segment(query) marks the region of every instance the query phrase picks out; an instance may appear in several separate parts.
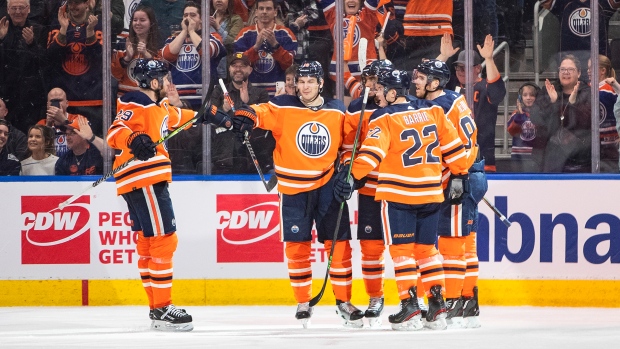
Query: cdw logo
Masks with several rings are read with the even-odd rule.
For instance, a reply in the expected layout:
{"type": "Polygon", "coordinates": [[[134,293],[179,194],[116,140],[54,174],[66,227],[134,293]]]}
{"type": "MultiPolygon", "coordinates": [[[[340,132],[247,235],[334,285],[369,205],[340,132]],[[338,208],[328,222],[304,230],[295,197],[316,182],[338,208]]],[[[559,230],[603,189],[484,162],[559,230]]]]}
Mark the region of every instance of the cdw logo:
{"type": "Polygon", "coordinates": [[[217,262],[284,262],[283,246],[279,238],[279,227],[278,196],[273,194],[247,195],[229,194],[225,195],[217,195],[216,199],[217,219],[217,262]]]}
{"type": "Polygon", "coordinates": [[[69,196],[23,196],[21,200],[23,226],[21,234],[22,238],[22,264],[90,264],[90,237],[88,224],[90,217],[89,208],[90,196],[83,196],[62,210],[56,209],[60,203],[69,198],[69,196]]]}

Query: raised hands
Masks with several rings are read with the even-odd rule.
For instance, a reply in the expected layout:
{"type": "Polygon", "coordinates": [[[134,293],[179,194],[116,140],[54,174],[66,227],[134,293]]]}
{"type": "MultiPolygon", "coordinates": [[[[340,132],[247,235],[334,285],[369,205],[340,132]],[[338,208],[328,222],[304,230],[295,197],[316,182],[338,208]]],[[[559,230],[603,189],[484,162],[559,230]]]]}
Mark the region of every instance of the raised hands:
{"type": "Polygon", "coordinates": [[[60,26],[60,33],[66,35],[66,32],[69,25],[69,17],[67,11],[67,5],[66,5],[59,7],[58,15],[58,19],[60,26]]]}
{"type": "Polygon", "coordinates": [[[545,87],[549,96],[550,100],[551,103],[555,103],[557,101],[558,97],[558,95],[554,85],[548,80],[550,79],[546,79],[545,82],[545,87]]]}
{"type": "Polygon", "coordinates": [[[453,44],[452,35],[448,33],[444,33],[441,40],[440,51],[440,55],[436,58],[444,62],[446,61],[455,54],[459,51],[460,47],[453,47],[453,44]]]}
{"type": "Polygon", "coordinates": [[[477,45],[478,50],[482,58],[486,60],[487,59],[493,59],[494,42],[493,38],[490,34],[485,37],[485,40],[483,46],[477,45]]]}
{"type": "Polygon", "coordinates": [[[4,38],[8,32],[9,22],[8,18],[5,16],[1,19],[0,20],[0,40],[4,38]]]}

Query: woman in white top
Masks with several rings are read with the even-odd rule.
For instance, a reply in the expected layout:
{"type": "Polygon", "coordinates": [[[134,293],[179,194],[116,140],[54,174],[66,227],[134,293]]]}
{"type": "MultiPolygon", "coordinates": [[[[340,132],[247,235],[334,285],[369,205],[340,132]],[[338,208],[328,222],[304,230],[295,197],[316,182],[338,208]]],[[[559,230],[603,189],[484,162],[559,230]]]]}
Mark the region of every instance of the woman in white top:
{"type": "Polygon", "coordinates": [[[28,150],[31,156],[21,162],[22,170],[20,175],[54,175],[55,162],[59,159],[55,156],[54,137],[54,133],[52,129],[43,125],[33,125],[28,132],[28,150]]]}

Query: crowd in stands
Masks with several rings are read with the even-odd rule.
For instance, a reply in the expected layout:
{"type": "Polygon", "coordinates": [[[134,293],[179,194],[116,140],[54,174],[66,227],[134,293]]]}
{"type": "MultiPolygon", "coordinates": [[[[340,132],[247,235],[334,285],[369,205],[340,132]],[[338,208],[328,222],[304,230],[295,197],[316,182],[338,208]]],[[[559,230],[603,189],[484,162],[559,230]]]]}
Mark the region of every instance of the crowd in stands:
{"type": "MultiPolygon", "coordinates": [[[[103,75],[102,56],[105,47],[112,47],[111,68],[114,97],[139,88],[132,74],[136,62],[142,58],[163,60],[169,64],[172,83],[168,94],[172,104],[197,111],[202,104],[204,87],[211,102],[233,116],[233,107],[226,99],[218,81],[222,79],[235,105],[262,103],[279,94],[296,95],[294,74],[298,63],[318,60],[326,74],[322,96],[333,98],[337,79],[343,79],[346,89],[345,103],[360,95],[362,69],[376,59],[390,59],[396,68],[410,72],[424,59],[435,58],[448,62],[453,72],[448,88],[464,94],[466,73],[472,74],[475,94],[472,108],[479,131],[478,141],[488,172],[496,172],[495,147],[498,106],[509,91],[494,60],[493,50],[501,41],[507,41],[512,52],[522,52],[525,47],[524,27],[535,0],[473,0],[474,13],[472,65],[465,65],[464,0],[343,0],[344,16],[338,19],[335,0],[210,0],[210,18],[202,18],[202,0],[110,0],[110,38],[103,38],[102,0],[0,0],[0,175],[66,175],[103,174],[105,128],[115,115],[103,115],[103,75]],[[335,27],[342,28],[345,67],[344,77],[336,77],[335,27]],[[210,52],[210,80],[205,84],[202,55],[210,52]],[[209,41],[203,44],[203,25],[210,27],[209,41]]],[[[513,172],[591,172],[591,126],[590,79],[594,73],[600,82],[600,155],[602,172],[619,173],[618,132],[620,108],[616,102],[620,90],[610,59],[608,25],[620,2],[600,0],[599,72],[590,72],[590,38],[589,15],[590,0],[541,0],[541,5],[557,17],[563,28],[557,81],[546,81],[540,86],[529,82],[520,87],[517,100],[510,100],[512,114],[505,128],[512,138],[513,172]]],[[[232,134],[210,132],[211,174],[256,173],[248,150],[234,141],[232,134]]],[[[204,129],[195,127],[170,140],[169,145],[174,173],[202,173],[204,129]]],[[[275,144],[270,132],[255,129],[250,139],[265,174],[273,171],[272,151],[275,144]]]]}

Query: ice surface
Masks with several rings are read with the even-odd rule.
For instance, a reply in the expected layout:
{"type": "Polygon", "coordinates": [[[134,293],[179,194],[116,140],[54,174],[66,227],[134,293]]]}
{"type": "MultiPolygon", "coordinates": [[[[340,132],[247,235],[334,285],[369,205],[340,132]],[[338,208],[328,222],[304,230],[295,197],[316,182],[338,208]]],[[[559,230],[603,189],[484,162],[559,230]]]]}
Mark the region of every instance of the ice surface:
{"type": "Polygon", "coordinates": [[[167,333],[151,331],[147,308],[131,306],[92,307],[12,307],[0,308],[0,348],[242,348],[268,348],[272,349],[331,348],[398,349],[421,348],[435,349],[448,348],[500,349],[523,348],[530,349],[579,348],[613,348],[620,342],[620,308],[596,308],[481,307],[482,328],[439,331],[424,330],[413,332],[400,332],[391,330],[386,316],[397,311],[397,306],[387,306],[383,314],[383,326],[376,330],[368,328],[366,320],[363,329],[349,329],[341,327],[341,321],[335,313],[335,306],[319,306],[315,308],[310,329],[304,330],[294,316],[295,306],[236,306],[214,307],[186,306],[178,304],[193,316],[195,330],[187,333],[167,333]]]}

